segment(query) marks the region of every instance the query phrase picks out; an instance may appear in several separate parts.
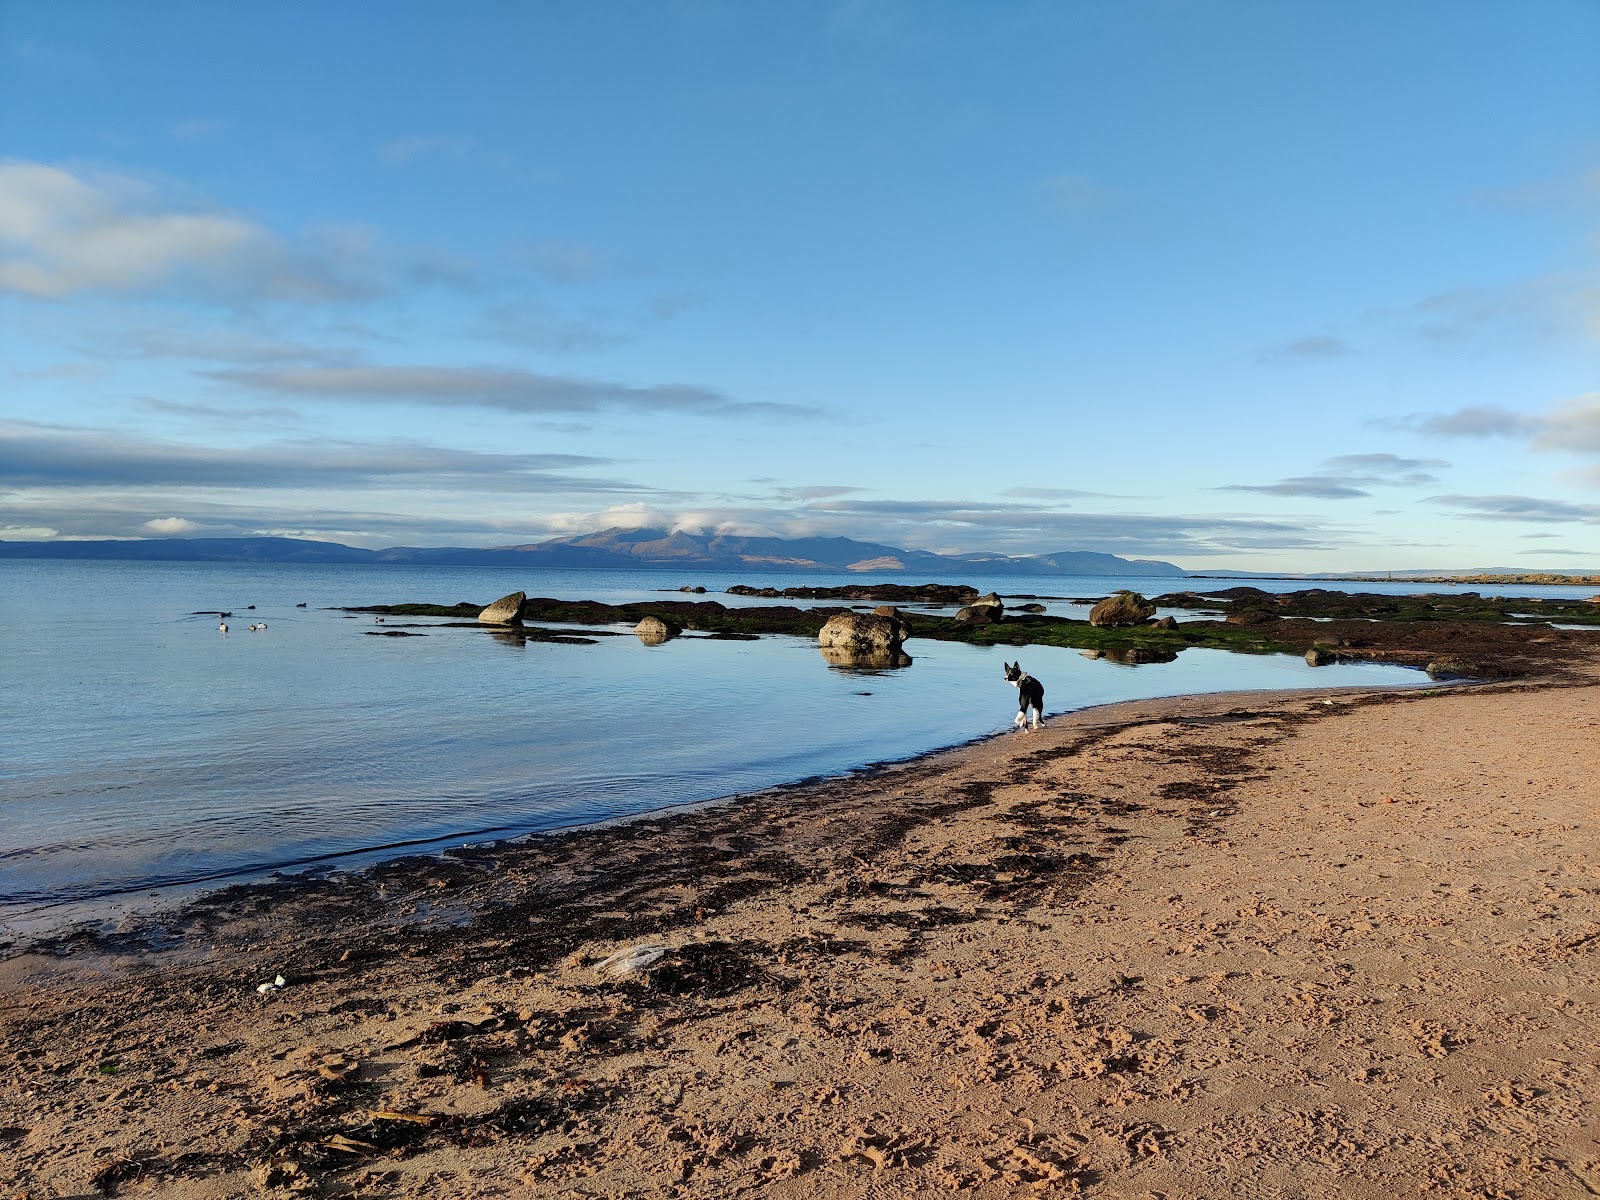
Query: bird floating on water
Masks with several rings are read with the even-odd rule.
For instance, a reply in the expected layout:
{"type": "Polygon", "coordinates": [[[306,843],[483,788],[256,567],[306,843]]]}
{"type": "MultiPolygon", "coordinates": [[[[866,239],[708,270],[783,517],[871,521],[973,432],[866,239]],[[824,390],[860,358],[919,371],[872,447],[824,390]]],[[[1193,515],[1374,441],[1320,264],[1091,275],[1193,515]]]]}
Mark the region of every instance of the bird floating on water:
{"type": "Polygon", "coordinates": [[[218,630],[223,633],[228,632],[228,626],[225,622],[223,623],[219,623],[218,630]]]}

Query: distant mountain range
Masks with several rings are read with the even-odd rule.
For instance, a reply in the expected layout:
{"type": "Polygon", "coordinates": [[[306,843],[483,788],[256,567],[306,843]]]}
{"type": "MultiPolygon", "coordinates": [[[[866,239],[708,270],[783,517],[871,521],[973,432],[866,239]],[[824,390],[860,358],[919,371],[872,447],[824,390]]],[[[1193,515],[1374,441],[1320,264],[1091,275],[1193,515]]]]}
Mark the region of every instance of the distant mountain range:
{"type": "Polygon", "coordinates": [[[924,575],[1011,575],[1183,576],[1185,572],[1173,563],[1082,551],[1066,551],[1022,557],[980,552],[954,555],[903,549],[841,537],[789,539],[615,528],[593,533],[510,547],[396,547],[374,551],[330,542],[278,537],[106,540],[102,541],[0,542],[0,558],[102,559],[110,560],[321,563],[403,563],[458,566],[592,567],[783,572],[818,571],[891,572],[924,575]]]}

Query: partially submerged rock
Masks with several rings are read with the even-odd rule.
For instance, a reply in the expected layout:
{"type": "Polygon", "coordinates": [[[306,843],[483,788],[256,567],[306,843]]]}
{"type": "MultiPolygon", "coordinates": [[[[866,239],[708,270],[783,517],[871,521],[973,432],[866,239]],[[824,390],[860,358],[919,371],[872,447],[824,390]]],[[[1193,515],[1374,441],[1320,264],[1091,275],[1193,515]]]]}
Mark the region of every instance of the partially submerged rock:
{"type": "Polygon", "coordinates": [[[837,649],[858,656],[892,655],[899,652],[910,631],[902,620],[881,615],[846,612],[831,617],[824,625],[818,636],[820,648],[837,649]]]}
{"type": "Polygon", "coordinates": [[[1338,661],[1338,656],[1331,651],[1320,646],[1314,646],[1305,652],[1304,658],[1307,664],[1314,667],[1329,665],[1338,661]]]}
{"type": "Polygon", "coordinates": [[[520,625],[522,608],[526,599],[525,592],[518,591],[500,598],[479,612],[477,618],[482,623],[496,625],[520,625]]]}
{"type": "Polygon", "coordinates": [[[1119,591],[1095,604],[1090,613],[1090,623],[1095,626],[1128,627],[1142,624],[1154,615],[1157,607],[1137,592],[1119,591]]]}
{"type": "Polygon", "coordinates": [[[647,615],[638,622],[633,631],[641,641],[648,645],[659,645],[682,632],[681,627],[656,615],[647,615]]]}

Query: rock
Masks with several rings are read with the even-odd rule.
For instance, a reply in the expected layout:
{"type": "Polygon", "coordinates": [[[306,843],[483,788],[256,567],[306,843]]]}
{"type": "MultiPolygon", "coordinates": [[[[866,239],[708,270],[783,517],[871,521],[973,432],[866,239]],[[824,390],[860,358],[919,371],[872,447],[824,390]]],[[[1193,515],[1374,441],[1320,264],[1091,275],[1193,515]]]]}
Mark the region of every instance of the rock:
{"type": "Polygon", "coordinates": [[[1154,624],[1155,628],[1166,630],[1176,630],[1178,627],[1178,623],[1175,618],[1169,616],[1158,619],[1154,624]]]}
{"type": "Polygon", "coordinates": [[[659,616],[647,615],[638,622],[633,631],[646,645],[658,645],[681,633],[681,628],[659,616]]]}
{"type": "Polygon", "coordinates": [[[1593,604],[1600,605],[1600,594],[1588,598],[1586,602],[1593,604]]]}
{"type": "Polygon", "coordinates": [[[961,608],[956,614],[954,620],[959,625],[987,625],[1003,621],[1003,608],[997,605],[983,604],[976,604],[961,608]]]}
{"type": "Polygon", "coordinates": [[[1262,625],[1275,622],[1279,619],[1276,614],[1260,609],[1243,609],[1228,613],[1225,619],[1227,624],[1247,626],[1262,625]]]}
{"type": "Polygon", "coordinates": [[[1307,650],[1304,656],[1306,662],[1309,666],[1318,667],[1334,663],[1338,660],[1336,655],[1330,651],[1319,646],[1314,646],[1307,650]]]}
{"type": "Polygon", "coordinates": [[[704,594],[707,589],[703,586],[684,586],[677,589],[681,592],[696,594],[704,594]]]}
{"type": "Polygon", "coordinates": [[[1020,606],[1020,611],[1032,614],[1043,614],[1047,612],[1047,606],[1041,603],[1033,602],[1035,603],[1027,603],[1020,606]]]}
{"type": "Polygon", "coordinates": [[[1080,651],[1080,655],[1085,658],[1092,660],[1098,660],[1105,657],[1105,651],[1098,649],[1088,649],[1080,651]]]}
{"type": "Polygon", "coordinates": [[[972,606],[978,606],[987,605],[1002,609],[1004,606],[1002,598],[996,593],[992,592],[979,597],[971,602],[972,606]]]}
{"type": "Polygon", "coordinates": [[[521,611],[526,598],[525,593],[518,591],[501,598],[479,612],[478,619],[481,623],[501,625],[519,625],[521,621],[521,611]]]}
{"type": "Polygon", "coordinates": [[[867,658],[878,656],[890,656],[898,653],[909,631],[900,619],[880,615],[848,612],[838,614],[830,618],[819,633],[819,645],[824,649],[838,649],[849,655],[867,658]]]}
{"type": "Polygon", "coordinates": [[[873,615],[899,620],[901,616],[899,609],[895,605],[886,604],[878,606],[872,610],[873,615]]]}
{"type": "Polygon", "coordinates": [[[1424,669],[1430,677],[1437,679],[1464,678],[1489,678],[1499,674],[1473,662],[1454,656],[1447,655],[1429,662],[1424,669]]]}
{"type": "Polygon", "coordinates": [[[1138,593],[1130,591],[1118,591],[1095,604],[1090,613],[1090,624],[1097,626],[1119,627],[1140,625],[1155,614],[1155,606],[1138,593]]]}

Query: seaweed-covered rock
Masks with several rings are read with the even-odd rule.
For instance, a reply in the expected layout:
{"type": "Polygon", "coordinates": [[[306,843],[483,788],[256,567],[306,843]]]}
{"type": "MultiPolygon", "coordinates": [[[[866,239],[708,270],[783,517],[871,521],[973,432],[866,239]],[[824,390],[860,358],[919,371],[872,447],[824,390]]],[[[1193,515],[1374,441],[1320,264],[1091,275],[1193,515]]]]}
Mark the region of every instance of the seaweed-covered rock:
{"type": "Polygon", "coordinates": [[[1155,614],[1156,607],[1139,593],[1130,591],[1119,591],[1098,602],[1091,610],[1089,619],[1092,625],[1106,627],[1124,627],[1141,625],[1155,614]]]}
{"type": "Polygon", "coordinates": [[[521,613],[526,597],[524,592],[519,591],[502,597],[480,611],[477,618],[481,623],[499,625],[519,625],[521,621],[521,613]]]}
{"type": "Polygon", "coordinates": [[[1154,628],[1171,631],[1178,629],[1178,623],[1175,618],[1168,616],[1159,619],[1154,622],[1154,628]]]}
{"type": "Polygon", "coordinates": [[[819,645],[825,649],[838,649],[849,655],[868,657],[888,656],[898,653],[909,631],[903,622],[895,618],[872,614],[845,612],[831,617],[819,632],[819,645]]]}

